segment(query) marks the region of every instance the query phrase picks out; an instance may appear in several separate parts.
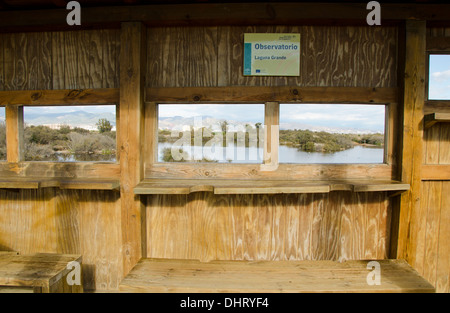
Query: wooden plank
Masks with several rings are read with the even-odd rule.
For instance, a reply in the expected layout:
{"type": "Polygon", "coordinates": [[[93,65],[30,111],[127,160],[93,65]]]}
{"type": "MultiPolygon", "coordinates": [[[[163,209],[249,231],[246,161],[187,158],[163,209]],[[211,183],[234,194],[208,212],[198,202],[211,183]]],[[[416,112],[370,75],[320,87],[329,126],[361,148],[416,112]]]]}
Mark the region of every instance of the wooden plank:
{"type": "Polygon", "coordinates": [[[52,70],[53,48],[53,37],[51,32],[45,32],[41,33],[38,33],[38,80],[36,88],[32,89],[46,90],[53,89],[53,74],[52,70]]]}
{"type": "MultiPolygon", "coordinates": [[[[368,13],[365,3],[274,3],[269,6],[264,3],[213,3],[201,4],[179,4],[174,8],[171,4],[122,6],[108,6],[107,10],[103,7],[88,7],[83,10],[83,27],[103,25],[117,26],[121,21],[142,21],[155,26],[178,25],[196,25],[215,24],[236,25],[273,24],[277,25],[292,24],[297,24],[301,21],[335,23],[342,20],[348,23],[352,22],[361,25],[367,25],[365,18],[368,13]]],[[[67,10],[63,9],[52,9],[54,10],[12,11],[5,11],[0,14],[0,27],[6,31],[13,31],[26,26],[33,29],[56,27],[64,29],[70,29],[66,22],[67,10]]],[[[448,5],[442,4],[424,4],[418,3],[405,5],[388,3],[383,6],[384,11],[383,18],[384,22],[412,19],[421,19],[433,21],[447,21],[450,17],[448,5]]]]}
{"type": "Polygon", "coordinates": [[[426,114],[424,117],[424,128],[426,129],[430,127],[431,127],[437,123],[450,123],[450,113],[433,113],[429,114],[426,114]]]}
{"type": "Polygon", "coordinates": [[[119,141],[120,153],[120,183],[122,217],[123,269],[126,274],[146,252],[145,236],[145,224],[142,220],[145,216],[144,206],[139,197],[135,196],[133,189],[143,178],[143,147],[145,142],[143,137],[144,129],[144,81],[146,66],[145,62],[146,42],[145,26],[140,23],[131,22],[122,24],[121,31],[120,72],[120,137],[119,141]]]}
{"type": "Polygon", "coordinates": [[[6,124],[7,157],[7,161],[13,163],[19,162],[24,160],[24,153],[23,130],[24,132],[23,123],[23,107],[19,107],[15,106],[7,105],[5,110],[6,124]]]}
{"type": "Polygon", "coordinates": [[[424,165],[422,166],[422,170],[421,179],[424,181],[430,180],[439,181],[446,181],[450,180],[450,165],[424,165]]]}
{"type": "MultiPolygon", "coordinates": [[[[103,37],[103,30],[93,30],[90,32],[89,49],[89,88],[103,88],[103,77],[104,71],[103,67],[107,65],[105,63],[110,61],[109,59],[103,60],[103,41],[107,39],[103,37]]],[[[113,62],[113,67],[115,64],[113,62]]]]}
{"type": "Polygon", "coordinates": [[[74,261],[81,264],[81,256],[77,255],[47,254],[49,253],[37,253],[39,254],[23,255],[0,255],[0,285],[5,286],[19,286],[40,287],[48,290],[52,285],[65,278],[65,275],[71,271],[67,268],[67,264],[74,261]]]}
{"type": "Polygon", "coordinates": [[[14,105],[25,105],[29,106],[34,105],[38,106],[65,105],[91,105],[114,104],[119,104],[119,89],[115,88],[106,88],[104,89],[74,89],[52,90],[38,90],[16,91],[8,91],[0,92],[0,105],[5,105],[9,104],[14,105]]]}
{"type": "Polygon", "coordinates": [[[400,222],[398,234],[399,239],[398,246],[397,257],[401,259],[407,259],[409,263],[414,266],[415,262],[416,238],[416,225],[422,217],[417,215],[420,211],[421,169],[423,161],[423,129],[422,125],[424,100],[425,98],[425,87],[426,67],[424,58],[426,47],[426,23],[423,21],[417,21],[407,20],[406,25],[405,74],[403,83],[404,88],[403,129],[401,175],[401,181],[410,184],[410,190],[402,194],[401,200],[400,217],[400,222]]]}
{"type": "Polygon", "coordinates": [[[96,190],[113,190],[118,191],[120,186],[119,180],[109,180],[87,179],[61,179],[59,188],[62,189],[96,190]]]}
{"type": "Polygon", "coordinates": [[[426,46],[427,51],[436,52],[447,52],[450,48],[450,37],[442,37],[444,36],[438,37],[433,37],[427,36],[427,48],[426,46]]]}
{"type": "Polygon", "coordinates": [[[234,102],[257,103],[264,103],[269,101],[314,103],[359,104],[366,103],[370,104],[391,103],[397,102],[397,88],[391,88],[342,87],[268,87],[263,86],[259,87],[251,86],[232,86],[228,87],[210,87],[206,88],[198,87],[188,87],[146,88],[146,102],[185,103],[208,103],[234,102]]]}
{"type": "Polygon", "coordinates": [[[288,292],[435,292],[434,288],[403,260],[377,260],[381,269],[381,285],[367,285],[367,276],[369,272],[367,268],[368,261],[349,261],[342,263],[330,261],[263,261],[255,262],[233,261],[222,261],[202,262],[191,260],[172,260],[142,259],[121,284],[119,290],[123,292],[187,292],[194,293],[201,292],[205,293],[213,292],[230,293],[273,292],[279,293],[288,292]]]}
{"type": "Polygon", "coordinates": [[[321,165],[279,164],[277,171],[261,171],[260,164],[217,164],[195,163],[186,164],[178,163],[167,164],[159,163],[150,166],[146,166],[146,172],[145,177],[151,178],[200,179],[209,179],[213,178],[226,179],[259,179],[278,180],[301,179],[333,180],[346,179],[349,177],[356,179],[390,179],[392,176],[392,166],[385,164],[343,164],[321,165]]]}
{"type": "Polygon", "coordinates": [[[60,89],[65,89],[65,45],[65,37],[64,32],[52,32],[52,59],[51,57],[52,63],[52,88],[48,88],[51,89],[57,90],[60,89]]]}
{"type": "Polygon", "coordinates": [[[436,291],[446,293],[450,292],[450,252],[448,248],[448,244],[450,241],[450,210],[448,209],[450,206],[450,182],[442,182],[442,191],[441,204],[440,219],[439,232],[438,239],[439,237],[438,256],[436,278],[436,291]]]}
{"type": "Polygon", "coordinates": [[[439,153],[439,164],[443,164],[442,165],[446,164],[450,165],[450,123],[446,123],[448,124],[441,124],[440,142],[439,153]]]}
{"type": "Polygon", "coordinates": [[[63,33],[64,39],[64,89],[73,89],[78,88],[78,58],[77,43],[79,40],[79,31],[72,31],[63,33]]]}
{"type": "Polygon", "coordinates": [[[429,100],[425,102],[424,110],[424,114],[429,114],[441,112],[444,113],[450,113],[450,109],[449,102],[448,100],[429,100]]]}
{"type": "Polygon", "coordinates": [[[424,254],[423,277],[429,281],[434,287],[436,284],[436,275],[438,258],[439,236],[439,231],[441,212],[442,186],[443,182],[430,182],[430,188],[429,186],[428,196],[426,207],[427,208],[426,215],[426,242],[424,254]]]}
{"type": "Polygon", "coordinates": [[[409,185],[394,181],[382,180],[376,180],[366,181],[349,179],[336,181],[316,180],[230,180],[222,179],[200,180],[176,179],[145,179],[134,188],[135,194],[187,194],[195,192],[204,191],[214,192],[216,194],[268,194],[291,193],[327,193],[331,191],[346,190],[352,190],[356,192],[400,191],[405,191],[409,189],[409,185]]]}
{"type": "Polygon", "coordinates": [[[279,146],[279,102],[265,102],[264,135],[264,150],[263,163],[261,166],[261,171],[273,171],[278,168],[279,154],[278,148],[279,146]]]}

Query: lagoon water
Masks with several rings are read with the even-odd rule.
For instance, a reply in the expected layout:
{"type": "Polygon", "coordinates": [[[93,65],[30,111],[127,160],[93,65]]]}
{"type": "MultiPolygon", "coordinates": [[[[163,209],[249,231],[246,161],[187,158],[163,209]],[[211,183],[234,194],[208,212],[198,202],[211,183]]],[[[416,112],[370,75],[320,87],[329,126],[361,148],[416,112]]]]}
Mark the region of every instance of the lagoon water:
{"type": "MultiPolygon", "coordinates": [[[[332,163],[336,164],[345,163],[383,163],[384,149],[380,148],[372,148],[361,146],[355,146],[354,148],[333,153],[307,152],[299,150],[294,147],[280,145],[279,150],[279,163],[297,163],[310,164],[314,163],[323,164],[332,163]]],[[[216,160],[220,163],[262,163],[262,159],[263,149],[255,147],[238,147],[231,145],[226,147],[215,147],[216,151],[210,148],[206,148],[187,146],[183,146],[183,150],[187,152],[190,156],[194,156],[199,161],[203,157],[210,160],[216,160]]],[[[172,144],[167,142],[158,144],[158,161],[163,163],[162,156],[162,152],[164,148],[171,148],[172,144]]]]}

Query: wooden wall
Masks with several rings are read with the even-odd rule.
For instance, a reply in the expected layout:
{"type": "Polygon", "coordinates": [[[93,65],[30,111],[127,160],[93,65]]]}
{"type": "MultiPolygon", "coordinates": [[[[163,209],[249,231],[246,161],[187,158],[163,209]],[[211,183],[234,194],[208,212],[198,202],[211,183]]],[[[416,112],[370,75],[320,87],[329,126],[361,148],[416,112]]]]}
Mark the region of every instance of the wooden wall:
{"type": "MultiPolygon", "coordinates": [[[[415,226],[418,234],[417,236],[415,262],[414,267],[429,281],[434,285],[439,292],[450,292],[450,252],[449,248],[450,236],[450,176],[445,180],[422,180],[421,193],[421,220],[415,226]]],[[[450,165],[450,124],[446,123],[438,124],[424,130],[424,148],[423,165],[450,165]]],[[[434,38],[450,37],[450,28],[440,28],[431,28],[427,30],[427,38],[431,43],[434,38]]],[[[441,112],[450,113],[450,104],[426,103],[424,109],[424,113],[437,112],[441,112]]],[[[432,176],[429,172],[421,175],[432,176]]]]}
{"type": "Polygon", "coordinates": [[[191,27],[149,28],[148,33],[147,87],[207,87],[230,86],[320,86],[343,87],[397,87],[397,29],[393,27],[376,28],[372,27],[318,26],[313,27],[303,26],[274,26],[240,27],[230,26],[226,27],[191,27]],[[292,32],[301,34],[300,77],[243,77],[243,34],[247,32],[273,32],[277,33],[292,32]]]}
{"type": "Polygon", "coordinates": [[[205,261],[218,259],[223,260],[337,260],[341,261],[353,259],[382,259],[387,257],[390,226],[390,213],[389,200],[384,193],[367,193],[333,192],[329,194],[254,195],[214,195],[210,193],[197,193],[189,195],[167,195],[147,197],[147,253],[149,257],[161,258],[198,259],[205,261]]]}
{"type": "Polygon", "coordinates": [[[119,79],[119,65],[118,58],[120,51],[120,30],[89,30],[83,31],[25,33],[0,34],[0,90],[40,90],[63,89],[110,88],[117,88],[119,79]]]}
{"type": "Polygon", "coordinates": [[[121,217],[119,196],[118,192],[77,190],[61,190],[53,188],[47,188],[39,190],[0,191],[0,250],[11,250],[26,254],[39,252],[54,253],[79,254],[83,255],[83,280],[85,288],[102,290],[117,289],[122,277],[121,230],[120,221],[121,217]]]}
{"type": "MultiPolygon", "coordinates": [[[[392,202],[386,192],[366,193],[334,192],[327,194],[273,195],[216,195],[201,192],[188,195],[159,195],[143,197],[146,219],[145,250],[148,257],[215,259],[279,260],[328,259],[336,260],[386,258],[389,250],[392,202]]],[[[147,48],[146,87],[293,86],[374,87],[397,87],[397,27],[313,26],[259,26],[255,27],[221,26],[217,27],[156,27],[147,29],[147,48]],[[244,32],[299,32],[301,36],[301,77],[243,77],[242,72],[242,47],[244,32]]],[[[123,267],[122,206],[119,193],[104,191],[64,191],[51,188],[37,191],[24,190],[16,192],[0,191],[0,250],[15,250],[22,253],[43,252],[82,253],[85,270],[85,289],[116,289],[124,273],[123,267]]],[[[120,30],[89,30],[85,31],[0,34],[0,91],[35,89],[119,88],[120,30]]],[[[424,214],[416,267],[441,290],[448,290],[449,254],[447,242],[449,238],[449,181],[424,181],[422,208],[424,214]]],[[[436,125],[425,133],[425,162],[431,164],[448,164],[450,128],[436,125]]]]}

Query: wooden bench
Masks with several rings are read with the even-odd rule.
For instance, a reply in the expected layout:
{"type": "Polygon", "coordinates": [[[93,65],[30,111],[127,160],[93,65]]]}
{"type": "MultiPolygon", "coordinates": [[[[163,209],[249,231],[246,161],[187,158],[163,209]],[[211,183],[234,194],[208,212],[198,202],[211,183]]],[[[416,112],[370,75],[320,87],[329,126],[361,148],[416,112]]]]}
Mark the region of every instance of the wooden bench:
{"type": "MultiPolygon", "coordinates": [[[[82,293],[83,289],[82,285],[70,284],[67,281],[67,275],[76,269],[66,265],[72,262],[79,262],[81,271],[81,256],[75,255],[69,255],[41,253],[29,255],[19,255],[13,252],[2,252],[0,255],[0,293],[12,293],[16,292],[23,293],[29,292],[40,293],[82,293]]],[[[82,275],[80,271],[79,275],[82,275]]]]}
{"type": "Polygon", "coordinates": [[[169,292],[204,293],[253,293],[262,292],[266,293],[303,292],[359,292],[363,293],[374,292],[397,292],[434,292],[435,288],[403,260],[376,260],[380,265],[380,284],[369,285],[367,277],[375,270],[368,266],[369,260],[359,261],[349,261],[341,263],[330,261],[259,261],[255,262],[243,261],[214,261],[203,263],[196,260],[152,259],[141,259],[138,263],[124,279],[119,286],[120,292],[144,292],[165,293],[169,292]]]}

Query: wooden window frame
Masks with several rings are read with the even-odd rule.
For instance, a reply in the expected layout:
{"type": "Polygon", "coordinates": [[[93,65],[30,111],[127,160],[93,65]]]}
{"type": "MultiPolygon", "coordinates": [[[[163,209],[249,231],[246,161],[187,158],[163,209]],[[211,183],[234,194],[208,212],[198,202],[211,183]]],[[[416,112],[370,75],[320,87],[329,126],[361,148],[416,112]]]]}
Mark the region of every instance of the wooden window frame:
{"type": "MultiPolygon", "coordinates": [[[[368,100],[360,96],[366,88],[351,88],[357,93],[344,95],[336,101],[329,101],[334,96],[338,95],[350,88],[335,88],[322,87],[301,88],[299,92],[297,88],[245,87],[233,87],[229,89],[213,87],[214,88],[206,88],[202,91],[198,88],[176,88],[148,89],[146,95],[145,116],[144,175],[146,179],[235,179],[330,179],[396,179],[396,161],[397,155],[395,147],[397,140],[396,132],[398,108],[395,89],[391,96],[384,99],[368,100]],[[386,141],[384,163],[380,164],[288,164],[284,163],[278,164],[278,159],[266,162],[277,170],[261,170],[261,164],[211,163],[158,163],[156,156],[158,127],[158,104],[189,104],[212,103],[224,104],[231,103],[238,104],[261,103],[266,103],[265,116],[265,125],[269,119],[271,125],[279,125],[279,103],[303,103],[381,105],[386,105],[385,137],[386,141]],[[302,97],[303,101],[291,98],[292,94],[302,97]],[[325,96],[318,95],[331,90],[331,95],[325,96]],[[265,102],[262,98],[261,94],[270,95],[265,102]],[[254,100],[248,98],[253,94],[259,94],[254,100]],[[270,116],[269,111],[276,112],[276,116],[270,116]],[[290,90],[290,95],[285,94],[286,90],[290,90]],[[223,92],[227,92],[227,96],[223,96],[223,92]],[[271,105],[272,109],[268,110],[271,105]]],[[[264,140],[268,147],[275,147],[270,140],[264,140]]],[[[276,150],[279,144],[275,144],[276,150]]],[[[382,89],[381,93],[387,91],[382,89]]]]}
{"type": "MultiPolygon", "coordinates": [[[[119,89],[115,88],[107,88],[103,89],[82,89],[60,90],[35,90],[13,91],[0,91],[0,105],[10,109],[10,113],[17,112],[14,114],[9,114],[5,121],[7,128],[11,128],[7,135],[7,161],[0,161],[0,177],[25,180],[30,179],[46,180],[54,178],[58,179],[63,178],[82,179],[90,181],[94,181],[98,179],[107,180],[118,180],[120,177],[120,167],[119,152],[116,162],[63,162],[41,161],[24,161],[23,154],[23,135],[19,133],[23,126],[23,106],[73,106],[96,105],[116,105],[116,124],[117,130],[116,137],[117,139],[116,144],[118,152],[120,145],[120,122],[119,89]]],[[[91,185],[85,184],[86,188],[91,185]]]]}

